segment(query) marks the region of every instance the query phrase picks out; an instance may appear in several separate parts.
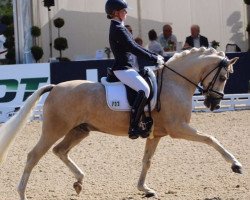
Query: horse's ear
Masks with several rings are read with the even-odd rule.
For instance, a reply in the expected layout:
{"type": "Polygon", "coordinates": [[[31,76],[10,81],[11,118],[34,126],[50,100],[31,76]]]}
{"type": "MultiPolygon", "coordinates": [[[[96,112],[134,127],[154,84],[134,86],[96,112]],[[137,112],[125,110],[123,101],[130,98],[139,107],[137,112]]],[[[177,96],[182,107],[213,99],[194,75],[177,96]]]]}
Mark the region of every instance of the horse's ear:
{"type": "Polygon", "coordinates": [[[236,57],[230,60],[229,61],[230,65],[232,65],[236,63],[239,58],[240,57],[236,57]]]}
{"type": "Polygon", "coordinates": [[[230,60],[229,61],[229,66],[228,66],[229,68],[229,72],[232,73],[234,72],[233,67],[233,66],[237,61],[239,58],[240,57],[236,57],[230,60]]]}

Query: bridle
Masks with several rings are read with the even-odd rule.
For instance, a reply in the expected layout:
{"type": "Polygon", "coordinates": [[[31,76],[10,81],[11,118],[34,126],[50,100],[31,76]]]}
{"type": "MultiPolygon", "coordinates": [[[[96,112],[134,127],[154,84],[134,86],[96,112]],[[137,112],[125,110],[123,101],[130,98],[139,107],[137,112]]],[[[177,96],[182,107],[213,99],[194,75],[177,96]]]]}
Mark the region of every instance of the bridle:
{"type": "MultiPolygon", "coordinates": [[[[165,67],[166,68],[178,75],[182,77],[184,79],[198,88],[198,89],[202,94],[203,95],[209,96],[209,97],[214,99],[219,100],[223,99],[224,95],[224,94],[213,89],[215,83],[220,73],[222,68],[224,68],[227,72],[227,80],[229,77],[228,65],[229,65],[227,57],[224,57],[215,68],[210,71],[210,72],[200,81],[202,87],[203,83],[209,75],[217,69],[216,73],[213,78],[211,82],[208,85],[206,89],[204,89],[197,84],[192,81],[178,72],[164,64],[164,66],[162,69],[161,77],[161,81],[158,94],[157,109],[159,112],[160,108],[160,98],[159,98],[161,93],[162,87],[163,75],[165,67]]],[[[158,81],[159,78],[157,78],[158,81]]],[[[160,76],[156,76],[158,77],[160,76]]]]}
{"type": "Polygon", "coordinates": [[[229,78],[229,74],[228,67],[229,63],[227,58],[226,57],[222,59],[224,60],[221,60],[219,64],[204,77],[201,81],[201,85],[203,85],[203,83],[208,76],[214,71],[217,69],[217,71],[212,80],[204,91],[204,89],[202,89],[202,94],[206,95],[210,95],[212,93],[216,94],[219,98],[220,99],[222,99],[224,95],[224,94],[214,90],[213,88],[216,81],[219,75],[222,68],[224,68],[226,70],[227,74],[227,79],[229,78]]]}

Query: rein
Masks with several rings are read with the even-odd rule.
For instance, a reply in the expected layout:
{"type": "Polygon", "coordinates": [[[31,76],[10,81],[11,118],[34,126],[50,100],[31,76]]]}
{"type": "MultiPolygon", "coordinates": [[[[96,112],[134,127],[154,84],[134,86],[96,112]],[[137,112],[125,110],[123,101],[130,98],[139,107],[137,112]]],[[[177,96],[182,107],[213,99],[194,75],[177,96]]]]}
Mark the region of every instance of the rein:
{"type": "MultiPolygon", "coordinates": [[[[210,95],[211,92],[216,94],[219,97],[216,99],[222,99],[224,95],[224,94],[221,93],[212,89],[217,79],[222,68],[223,68],[227,71],[228,62],[226,56],[224,59],[220,61],[220,63],[205,76],[201,81],[201,85],[203,85],[203,83],[208,76],[214,71],[217,69],[218,69],[215,75],[210,83],[206,89],[204,89],[197,84],[190,80],[189,79],[173,69],[169,67],[165,64],[162,66],[164,66],[162,70],[160,82],[160,86],[158,91],[157,100],[157,111],[159,112],[161,109],[161,104],[160,97],[162,89],[163,75],[165,67],[166,68],[178,75],[184,79],[198,88],[198,89],[203,95],[205,94],[210,95]]],[[[159,86],[159,75],[157,70],[157,82],[159,86]]]]}

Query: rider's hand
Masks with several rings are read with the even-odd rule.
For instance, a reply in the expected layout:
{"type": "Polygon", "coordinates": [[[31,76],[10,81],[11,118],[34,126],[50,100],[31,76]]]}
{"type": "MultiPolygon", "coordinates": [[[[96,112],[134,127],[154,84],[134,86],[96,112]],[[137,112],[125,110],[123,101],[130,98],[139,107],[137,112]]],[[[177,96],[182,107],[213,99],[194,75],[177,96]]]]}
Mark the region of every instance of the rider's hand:
{"type": "Polygon", "coordinates": [[[160,56],[162,55],[157,55],[157,65],[158,63],[157,68],[161,69],[162,68],[163,68],[165,62],[164,61],[164,57],[160,56]]]}

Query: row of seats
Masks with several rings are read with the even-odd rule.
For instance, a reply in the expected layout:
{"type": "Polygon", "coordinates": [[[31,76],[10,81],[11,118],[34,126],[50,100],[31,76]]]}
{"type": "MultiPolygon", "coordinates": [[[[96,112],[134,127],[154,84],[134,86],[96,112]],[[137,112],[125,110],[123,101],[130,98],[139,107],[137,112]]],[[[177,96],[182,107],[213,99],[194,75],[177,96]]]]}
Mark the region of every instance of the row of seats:
{"type": "Polygon", "coordinates": [[[241,50],[237,44],[233,44],[229,43],[226,45],[226,49],[225,52],[241,52],[241,50]]]}

